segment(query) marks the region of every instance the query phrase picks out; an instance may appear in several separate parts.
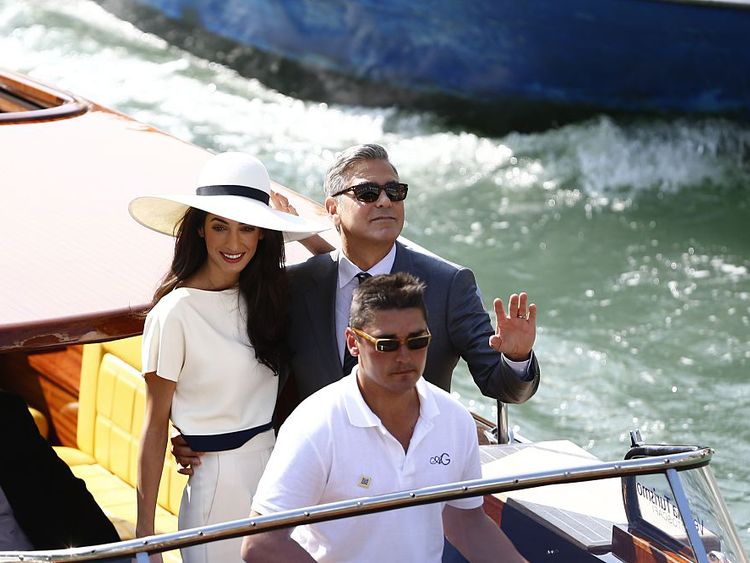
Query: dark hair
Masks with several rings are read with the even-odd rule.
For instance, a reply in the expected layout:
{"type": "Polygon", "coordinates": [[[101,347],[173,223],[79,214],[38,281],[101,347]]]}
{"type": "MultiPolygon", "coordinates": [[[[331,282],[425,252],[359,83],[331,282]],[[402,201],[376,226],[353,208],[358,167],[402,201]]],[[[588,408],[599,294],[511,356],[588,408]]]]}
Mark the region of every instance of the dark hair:
{"type": "Polygon", "coordinates": [[[397,170],[389,160],[388,153],[382,146],[375,144],[363,144],[350,147],[339,153],[333,163],[327,171],[324,183],[325,196],[327,197],[344,190],[348,187],[345,184],[347,180],[346,176],[350,168],[359,162],[371,160],[383,160],[388,162],[396,175],[398,176],[397,170]]]}
{"type": "Polygon", "coordinates": [[[152,307],[163,297],[169,293],[198,270],[207,258],[207,251],[204,239],[199,236],[199,230],[203,227],[207,213],[199,209],[190,207],[175,227],[175,246],[173,260],[170,269],[161,282],[154,295],[152,307]]]}
{"type": "MultiPolygon", "coordinates": [[[[278,374],[286,357],[286,342],[288,287],[284,268],[285,254],[283,234],[278,231],[263,229],[264,237],[260,239],[254,256],[240,274],[239,291],[247,306],[247,333],[258,361],[278,374]]],[[[161,282],[154,295],[152,307],[163,297],[180,285],[200,268],[207,258],[205,240],[199,236],[199,230],[204,224],[207,212],[190,207],[176,227],[174,258],[170,269],[161,282]]]]}
{"type": "Polygon", "coordinates": [[[349,327],[361,329],[375,321],[374,316],[378,311],[398,309],[417,308],[421,310],[426,320],[427,314],[424,298],[425,284],[415,276],[404,272],[394,274],[380,275],[369,278],[364,281],[354,290],[349,320],[349,327]]]}

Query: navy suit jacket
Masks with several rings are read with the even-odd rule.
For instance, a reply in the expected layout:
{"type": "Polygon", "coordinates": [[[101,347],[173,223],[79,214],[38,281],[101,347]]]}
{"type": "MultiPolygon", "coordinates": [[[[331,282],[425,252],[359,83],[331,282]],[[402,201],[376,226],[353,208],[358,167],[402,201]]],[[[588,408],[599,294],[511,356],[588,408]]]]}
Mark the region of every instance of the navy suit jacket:
{"type": "Polygon", "coordinates": [[[3,435],[3,445],[0,460],[0,484],[13,510],[15,518],[35,549],[54,549],[114,542],[119,541],[119,537],[114,527],[88,491],[83,481],[75,477],[68,466],[59,457],[38,431],[23,399],[16,395],[0,390],[0,425],[3,435]]]}
{"type": "MultiPolygon", "coordinates": [[[[536,392],[539,382],[539,366],[533,354],[529,369],[530,381],[522,381],[488,344],[489,337],[494,331],[477,291],[475,279],[472,271],[397,242],[396,258],[391,272],[407,272],[419,278],[426,284],[425,297],[429,329],[433,336],[428,352],[424,375],[425,379],[446,390],[450,390],[452,373],[460,357],[464,358],[477,385],[484,395],[510,403],[524,402],[536,392]]],[[[312,257],[305,262],[288,267],[291,298],[289,338],[292,375],[300,400],[343,376],[335,330],[335,301],[338,270],[334,252],[312,257]]]]}

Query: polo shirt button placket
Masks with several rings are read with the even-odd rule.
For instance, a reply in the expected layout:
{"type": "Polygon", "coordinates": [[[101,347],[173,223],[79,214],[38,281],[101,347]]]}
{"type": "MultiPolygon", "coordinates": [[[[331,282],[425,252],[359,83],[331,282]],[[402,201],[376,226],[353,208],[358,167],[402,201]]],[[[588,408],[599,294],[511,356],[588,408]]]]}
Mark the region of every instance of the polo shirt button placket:
{"type": "Polygon", "coordinates": [[[422,445],[433,425],[430,419],[426,420],[420,415],[415,426],[406,456],[402,473],[402,477],[404,489],[409,489],[417,487],[417,468],[420,462],[420,457],[424,458],[429,453],[422,445]]]}
{"type": "Polygon", "coordinates": [[[400,442],[392,435],[388,432],[386,428],[381,426],[380,429],[382,438],[388,455],[391,460],[391,464],[396,470],[399,477],[399,481],[401,481],[401,476],[403,472],[407,456],[400,442]]]}
{"type": "Polygon", "coordinates": [[[402,490],[415,488],[416,484],[416,477],[415,458],[407,452],[401,474],[401,480],[402,490]]]}

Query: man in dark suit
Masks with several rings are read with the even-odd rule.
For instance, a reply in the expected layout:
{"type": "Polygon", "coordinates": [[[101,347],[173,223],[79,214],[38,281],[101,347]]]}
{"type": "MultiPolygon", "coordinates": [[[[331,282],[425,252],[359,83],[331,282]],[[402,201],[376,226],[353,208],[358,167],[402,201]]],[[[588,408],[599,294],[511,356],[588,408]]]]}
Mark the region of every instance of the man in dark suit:
{"type": "Polygon", "coordinates": [[[397,241],[404,223],[404,201],[408,188],[402,183],[385,150],[377,144],[353,146],[339,154],[325,177],[326,208],[341,237],[341,250],[318,256],[288,268],[291,291],[291,320],[289,341],[291,349],[292,378],[301,399],[348,373],[355,362],[347,357],[344,335],[353,291],[362,276],[406,271],[425,282],[429,329],[433,336],[424,373],[425,379],[449,391],[452,373],[460,356],[466,361],[473,378],[484,395],[511,403],[522,403],[534,394],[539,384],[539,367],[532,350],[535,339],[536,306],[528,303],[526,293],[510,295],[507,316],[501,299],[496,299],[494,304],[499,323],[494,331],[480,299],[473,272],[397,241]]]}
{"type": "Polygon", "coordinates": [[[14,537],[20,541],[16,546],[6,545],[4,549],[12,550],[35,549],[60,549],[70,547],[116,542],[120,539],[114,527],[88,491],[83,481],[75,477],[68,466],[60,459],[46,440],[41,436],[23,399],[16,395],[0,390],[0,426],[3,430],[3,445],[0,463],[0,488],[7,501],[6,506],[0,506],[0,513],[4,513],[5,518],[0,520],[5,530],[0,530],[0,538],[4,531],[14,528],[8,537],[14,537]],[[19,527],[23,534],[17,534],[19,527]]]}
{"type": "MultiPolygon", "coordinates": [[[[500,298],[493,301],[498,321],[494,330],[480,298],[473,273],[469,270],[397,241],[404,224],[404,202],[408,188],[402,183],[384,148],[373,143],[351,147],[339,154],[327,173],[325,181],[326,208],[340,236],[341,249],[313,257],[303,263],[288,267],[291,294],[289,338],[292,370],[277,404],[277,423],[281,422],[300,401],[319,389],[349,373],[357,359],[347,355],[344,337],[353,291],[363,277],[402,271],[415,275],[426,284],[425,298],[428,314],[428,326],[433,336],[424,373],[425,380],[450,391],[452,373],[460,356],[466,361],[472,376],[484,395],[509,403],[521,403],[533,396],[539,385],[539,367],[532,349],[536,332],[536,306],[528,303],[527,293],[512,294],[508,302],[508,315],[500,298]]],[[[172,439],[172,451],[181,466],[180,473],[192,474],[192,465],[200,465],[200,459],[179,436],[172,439]]],[[[284,211],[296,212],[281,199],[273,202],[284,211]]]]}

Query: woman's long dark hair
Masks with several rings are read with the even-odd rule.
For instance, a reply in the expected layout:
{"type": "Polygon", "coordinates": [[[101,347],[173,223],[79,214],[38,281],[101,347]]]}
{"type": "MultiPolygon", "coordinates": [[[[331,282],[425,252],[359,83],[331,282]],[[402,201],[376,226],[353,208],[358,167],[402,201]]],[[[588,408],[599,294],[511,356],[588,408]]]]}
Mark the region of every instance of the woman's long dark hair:
{"type": "MultiPolygon", "coordinates": [[[[254,349],[257,360],[279,374],[286,359],[286,343],[288,288],[284,267],[285,257],[283,234],[278,231],[264,229],[264,237],[260,239],[254,256],[240,274],[239,291],[247,306],[247,334],[254,349]]],[[[154,295],[152,306],[196,272],[208,258],[205,241],[198,233],[203,226],[207,212],[190,207],[180,222],[176,234],[174,257],[169,271],[161,282],[154,295]]]]}

